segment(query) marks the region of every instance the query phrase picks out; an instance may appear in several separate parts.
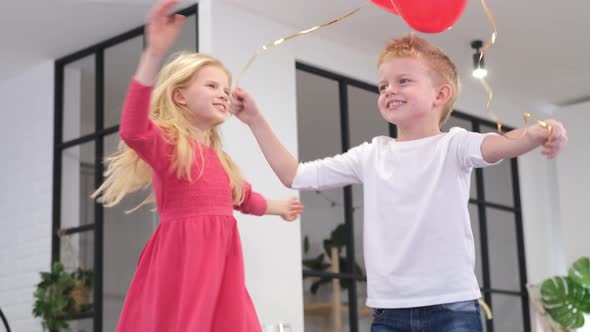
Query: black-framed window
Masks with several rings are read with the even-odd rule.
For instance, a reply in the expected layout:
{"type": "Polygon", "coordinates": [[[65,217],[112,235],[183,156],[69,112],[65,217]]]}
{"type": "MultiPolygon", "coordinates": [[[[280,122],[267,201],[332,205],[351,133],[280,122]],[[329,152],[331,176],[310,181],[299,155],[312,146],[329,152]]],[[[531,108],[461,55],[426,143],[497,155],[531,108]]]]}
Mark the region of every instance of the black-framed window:
{"type": "MultiPolygon", "coordinates": [[[[318,192],[303,192],[301,198],[306,207],[306,212],[302,217],[304,310],[306,331],[318,331],[337,330],[339,324],[343,331],[369,331],[372,318],[369,309],[365,307],[366,295],[366,283],[362,241],[363,198],[361,185],[353,185],[341,189],[318,192]],[[339,272],[333,272],[334,264],[326,241],[340,248],[339,260],[339,272]]],[[[530,331],[530,325],[524,245],[517,158],[492,167],[474,170],[472,177],[469,207],[476,248],[476,273],[484,299],[494,312],[494,320],[484,322],[484,330],[490,332],[530,331]]],[[[378,88],[373,85],[299,62],[296,64],[297,86],[299,154],[302,162],[340,153],[380,135],[397,136],[396,127],[383,121],[377,109],[378,88]]],[[[455,110],[442,130],[458,126],[474,132],[492,132],[496,130],[495,123],[455,110]]]]}
{"type": "MultiPolygon", "coordinates": [[[[124,213],[142,201],[148,193],[135,193],[130,195],[118,207],[106,209],[89,198],[90,194],[103,182],[104,158],[115,152],[120,139],[117,134],[121,107],[131,78],[135,72],[144,44],[144,27],[141,26],[57,60],[55,65],[53,197],[52,261],[62,261],[67,270],[81,269],[93,271],[95,282],[91,296],[92,310],[85,312],[69,323],[74,330],[83,329],[87,331],[111,331],[115,329],[126,292],[140,252],[158,222],[157,215],[146,208],[129,215],[124,213]]],[[[188,17],[176,42],[170,53],[183,50],[198,51],[198,6],[194,5],[178,12],[188,17]]]]}

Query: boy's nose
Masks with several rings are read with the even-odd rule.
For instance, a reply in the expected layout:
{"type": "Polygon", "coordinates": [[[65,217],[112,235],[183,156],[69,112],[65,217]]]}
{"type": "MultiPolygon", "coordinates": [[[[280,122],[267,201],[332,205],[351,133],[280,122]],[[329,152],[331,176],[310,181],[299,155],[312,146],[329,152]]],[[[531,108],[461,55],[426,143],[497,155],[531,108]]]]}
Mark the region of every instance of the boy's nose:
{"type": "Polygon", "coordinates": [[[393,95],[397,94],[397,90],[391,85],[389,85],[386,89],[386,95],[393,95]]]}

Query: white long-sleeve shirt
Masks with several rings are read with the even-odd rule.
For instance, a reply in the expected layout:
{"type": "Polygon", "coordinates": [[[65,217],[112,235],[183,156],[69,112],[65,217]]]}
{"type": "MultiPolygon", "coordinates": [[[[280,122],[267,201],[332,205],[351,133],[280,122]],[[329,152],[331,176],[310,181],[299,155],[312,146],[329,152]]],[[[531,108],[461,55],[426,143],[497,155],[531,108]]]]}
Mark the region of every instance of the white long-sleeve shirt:
{"type": "Polygon", "coordinates": [[[473,168],[488,166],[481,153],[481,144],[486,135],[467,131],[461,128],[453,128],[447,133],[416,140],[399,142],[392,138],[383,136],[374,138],[371,143],[364,143],[340,155],[300,164],[291,188],[301,190],[321,190],[353,184],[364,184],[364,250],[368,291],[367,306],[375,308],[406,308],[477,299],[481,296],[474,270],[475,261],[474,244],[468,210],[471,173],[473,168]]]}

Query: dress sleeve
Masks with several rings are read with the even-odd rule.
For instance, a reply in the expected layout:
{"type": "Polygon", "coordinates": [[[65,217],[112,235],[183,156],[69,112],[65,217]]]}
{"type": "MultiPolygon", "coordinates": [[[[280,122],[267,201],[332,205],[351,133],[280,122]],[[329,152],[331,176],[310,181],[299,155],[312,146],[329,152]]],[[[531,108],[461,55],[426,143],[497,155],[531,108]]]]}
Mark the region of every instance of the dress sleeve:
{"type": "Polygon", "coordinates": [[[155,170],[165,170],[169,162],[169,158],[171,147],[167,142],[164,134],[160,128],[153,123],[149,117],[149,107],[152,90],[152,86],[145,86],[132,79],[123,107],[120,125],[119,134],[123,141],[132,149],[148,164],[155,170]]]}
{"type": "Polygon", "coordinates": [[[244,188],[244,197],[243,202],[238,206],[233,207],[242,213],[256,215],[261,216],[266,212],[267,208],[267,202],[265,198],[260,194],[252,190],[250,183],[246,182],[244,188]]]}

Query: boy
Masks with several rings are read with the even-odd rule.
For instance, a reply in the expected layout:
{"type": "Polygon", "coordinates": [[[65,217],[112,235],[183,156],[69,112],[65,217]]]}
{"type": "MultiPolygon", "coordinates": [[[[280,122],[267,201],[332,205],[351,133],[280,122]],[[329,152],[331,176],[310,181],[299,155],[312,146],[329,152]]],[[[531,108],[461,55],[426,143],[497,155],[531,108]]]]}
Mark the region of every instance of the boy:
{"type": "Polygon", "coordinates": [[[448,119],[459,91],[459,85],[456,68],[443,51],[413,34],[390,42],[379,55],[379,111],[385,120],[397,126],[398,138],[378,137],[337,156],[300,164],[279,141],[251,98],[244,90],[239,89],[233,92],[232,112],[251,128],[268,162],[285,186],[301,190],[320,190],[358,183],[364,183],[364,247],[368,291],[367,306],[374,308],[372,331],[483,331],[477,299],[481,296],[474,271],[474,243],[468,213],[469,188],[471,171],[476,167],[485,167],[525,153],[541,145],[546,156],[553,159],[567,142],[566,132],[561,123],[551,120],[546,121],[550,126],[546,128],[539,124],[510,132],[505,135],[472,133],[459,127],[442,134],[440,127],[448,119]]]}

